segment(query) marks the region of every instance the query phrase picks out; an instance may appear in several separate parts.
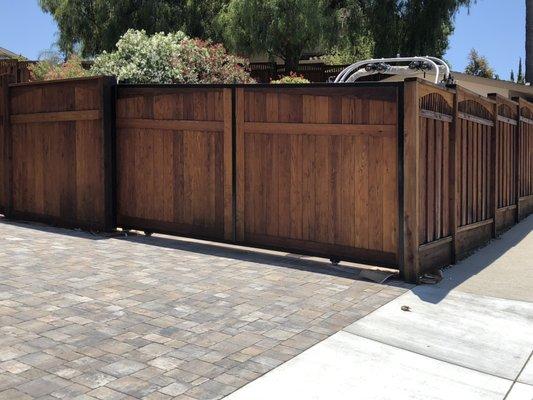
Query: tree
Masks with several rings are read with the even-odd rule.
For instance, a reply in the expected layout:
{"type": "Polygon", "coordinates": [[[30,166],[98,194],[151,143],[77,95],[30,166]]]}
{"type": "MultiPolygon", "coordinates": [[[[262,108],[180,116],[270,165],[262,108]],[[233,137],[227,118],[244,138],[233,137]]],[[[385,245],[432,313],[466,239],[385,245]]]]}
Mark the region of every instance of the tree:
{"type": "Polygon", "coordinates": [[[487,78],[494,78],[494,73],[492,69],[489,65],[488,61],[485,56],[480,56],[476,50],[472,49],[469,54],[468,58],[469,62],[465,69],[465,73],[471,75],[487,78]]]}
{"type": "Polygon", "coordinates": [[[168,34],[160,33],[149,35],[144,31],[128,30],[117,43],[115,52],[104,52],[94,60],[91,73],[98,75],[111,75],[116,76],[119,82],[134,83],[159,83],[163,84],[178,83],[247,83],[253,81],[245,69],[246,61],[226,53],[222,45],[205,42],[199,39],[191,39],[182,32],[168,34]]]}
{"type": "Polygon", "coordinates": [[[516,82],[520,84],[525,84],[525,77],[523,76],[522,67],[522,60],[520,56],[519,63],[517,76],[517,80],[516,82]]]}
{"type": "Polygon", "coordinates": [[[409,56],[422,55],[429,55],[442,57],[448,46],[448,38],[454,30],[453,19],[461,7],[469,6],[476,0],[360,0],[364,7],[375,44],[374,57],[394,57],[398,54],[409,56]]]}
{"type": "Polygon", "coordinates": [[[332,65],[349,64],[362,59],[371,58],[373,53],[374,43],[364,8],[360,0],[346,0],[338,2],[335,0],[330,0],[329,8],[334,15],[335,18],[332,30],[324,41],[324,44],[332,43],[328,46],[328,50],[322,59],[325,63],[332,65]]]}
{"type": "Polygon", "coordinates": [[[105,50],[111,51],[121,36],[129,29],[145,30],[149,34],[160,32],[173,32],[181,30],[192,36],[205,39],[216,36],[212,26],[216,16],[225,4],[227,0],[188,0],[184,1],[172,0],[38,0],[43,11],[51,14],[59,26],[59,34],[58,45],[63,52],[69,54],[78,46],[82,56],[93,56],[105,50]]]}
{"type": "Polygon", "coordinates": [[[515,71],[511,70],[510,77],[510,81],[515,82],[514,72],[515,71]]]}
{"type": "Polygon", "coordinates": [[[226,44],[233,50],[247,55],[262,54],[267,54],[270,58],[279,57],[284,60],[286,72],[294,71],[298,65],[301,55],[305,49],[316,48],[323,42],[327,32],[331,32],[334,22],[334,15],[326,6],[323,0],[231,0],[219,18],[220,26],[224,26],[223,34],[226,44]]]}

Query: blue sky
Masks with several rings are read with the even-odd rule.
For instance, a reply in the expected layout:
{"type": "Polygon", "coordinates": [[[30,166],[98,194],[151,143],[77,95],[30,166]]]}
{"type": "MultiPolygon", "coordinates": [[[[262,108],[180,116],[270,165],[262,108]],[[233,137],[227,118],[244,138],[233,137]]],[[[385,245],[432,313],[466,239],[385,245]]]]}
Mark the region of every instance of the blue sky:
{"type": "MultiPolygon", "coordinates": [[[[524,46],[525,34],[525,0],[478,0],[476,4],[471,7],[469,13],[465,8],[457,15],[454,35],[450,39],[450,47],[445,57],[451,63],[454,70],[462,71],[467,63],[466,58],[471,48],[476,48],[480,54],[484,55],[488,58],[490,63],[502,79],[508,79],[510,70],[514,68],[516,76],[519,56],[524,58],[525,54],[524,46]]],[[[0,0],[0,46],[21,54],[31,59],[36,59],[40,51],[50,48],[56,40],[57,26],[51,17],[41,11],[38,5],[38,0],[0,0]]]]}

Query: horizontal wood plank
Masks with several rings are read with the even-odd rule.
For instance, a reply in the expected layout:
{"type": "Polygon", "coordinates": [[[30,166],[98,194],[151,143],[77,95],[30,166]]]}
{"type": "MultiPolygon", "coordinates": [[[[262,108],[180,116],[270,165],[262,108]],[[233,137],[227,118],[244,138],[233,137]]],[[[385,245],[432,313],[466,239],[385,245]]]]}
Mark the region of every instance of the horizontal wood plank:
{"type": "Polygon", "coordinates": [[[518,124],[517,120],[509,118],[499,115],[497,117],[498,121],[508,124],[512,125],[516,125],[518,124]]]}
{"type": "Polygon", "coordinates": [[[224,127],[224,121],[206,121],[184,120],[167,120],[145,119],[119,118],[117,120],[117,128],[129,129],[127,128],[136,129],[174,130],[205,131],[223,131],[224,127]]]}
{"type": "Polygon", "coordinates": [[[453,120],[453,116],[433,111],[422,109],[420,109],[420,116],[426,118],[442,121],[447,122],[452,122],[453,120]]]}
{"type": "Polygon", "coordinates": [[[520,116],[520,122],[523,122],[524,123],[533,125],[533,119],[525,118],[527,117],[520,116]]]}
{"type": "Polygon", "coordinates": [[[393,135],[397,133],[396,125],[372,125],[368,124],[362,125],[318,123],[320,124],[298,123],[272,123],[250,122],[244,122],[244,129],[245,133],[285,134],[323,135],[351,135],[358,134],[393,135]]]}
{"type": "Polygon", "coordinates": [[[493,218],[491,218],[486,220],[473,223],[467,225],[461,226],[457,228],[457,232],[462,232],[478,228],[479,227],[491,224],[493,223],[493,218]]]}
{"type": "Polygon", "coordinates": [[[300,252],[314,256],[328,258],[334,256],[338,256],[347,261],[367,263],[390,268],[397,268],[397,263],[396,254],[377,250],[319,242],[259,234],[248,233],[246,243],[263,248],[266,248],[283,251],[300,252]]]}
{"type": "Polygon", "coordinates": [[[11,124],[24,124],[33,123],[56,122],[79,121],[85,121],[101,119],[103,113],[99,110],[86,110],[82,111],[65,111],[59,112],[39,113],[25,114],[11,115],[10,120],[11,124]]]}
{"type": "Polygon", "coordinates": [[[476,123],[483,125],[492,126],[490,127],[494,126],[494,121],[489,120],[487,119],[474,116],[467,114],[463,112],[458,112],[458,117],[462,119],[476,123]]]}

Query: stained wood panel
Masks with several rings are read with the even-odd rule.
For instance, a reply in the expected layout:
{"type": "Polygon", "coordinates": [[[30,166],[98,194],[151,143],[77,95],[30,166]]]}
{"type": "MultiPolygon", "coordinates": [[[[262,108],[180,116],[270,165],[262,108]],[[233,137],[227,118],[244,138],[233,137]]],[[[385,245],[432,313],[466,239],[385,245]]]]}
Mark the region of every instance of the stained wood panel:
{"type": "Polygon", "coordinates": [[[517,188],[518,144],[518,104],[502,97],[495,95],[491,97],[497,102],[497,116],[496,120],[497,126],[497,133],[496,144],[497,148],[496,157],[496,202],[498,209],[508,207],[517,204],[517,196],[518,192],[517,188]]]}
{"type": "Polygon", "coordinates": [[[8,75],[0,75],[0,213],[5,213],[8,199],[8,191],[9,189],[7,179],[8,178],[7,171],[8,166],[7,161],[7,148],[6,144],[7,140],[6,133],[8,113],[7,105],[8,101],[8,75]]]}
{"type": "Polygon", "coordinates": [[[398,245],[397,132],[397,87],[376,85],[375,87],[237,88],[237,126],[237,216],[237,240],[244,243],[281,248],[314,254],[397,266],[398,245]]]}
{"type": "Polygon", "coordinates": [[[160,88],[119,86],[117,105],[117,224],[123,227],[226,240],[233,239],[232,176],[232,106],[231,89],[207,87],[188,88],[164,87],[160,88]]]}
{"type": "Polygon", "coordinates": [[[419,175],[419,245],[426,244],[447,237],[451,234],[450,213],[450,180],[452,175],[450,170],[451,148],[451,129],[453,118],[453,93],[428,85],[421,84],[419,96],[419,175]]]}
{"type": "Polygon", "coordinates": [[[109,115],[112,105],[111,91],[115,81],[110,78],[90,78],[63,81],[10,85],[10,124],[12,153],[12,216],[72,226],[106,230],[113,227],[111,164],[111,135],[109,115]]]}
{"type": "Polygon", "coordinates": [[[519,195],[521,198],[533,195],[533,104],[520,99],[519,105],[520,109],[520,115],[519,136],[518,140],[519,144],[519,160],[518,164],[519,184],[519,195]]]}
{"type": "Polygon", "coordinates": [[[458,130],[456,134],[456,139],[459,143],[457,156],[458,180],[458,197],[457,201],[458,213],[458,227],[464,226],[493,218],[493,191],[491,177],[492,134],[494,127],[493,102],[461,89],[458,93],[458,130]]]}

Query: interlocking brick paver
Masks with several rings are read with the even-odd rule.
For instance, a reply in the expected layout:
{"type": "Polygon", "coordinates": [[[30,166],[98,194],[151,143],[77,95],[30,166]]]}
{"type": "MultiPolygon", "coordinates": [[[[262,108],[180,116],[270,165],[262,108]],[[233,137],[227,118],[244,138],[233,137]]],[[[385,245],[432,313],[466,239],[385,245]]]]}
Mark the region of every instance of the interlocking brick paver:
{"type": "Polygon", "coordinates": [[[123,359],[118,361],[117,361],[105,366],[105,367],[101,368],[101,371],[110,375],[117,377],[121,377],[129,375],[147,367],[148,365],[131,360],[123,359]]]}
{"type": "Polygon", "coordinates": [[[0,395],[0,399],[89,399],[104,400],[141,399],[213,399],[220,398],[253,380],[403,293],[408,287],[403,284],[383,285],[357,280],[357,270],[333,270],[327,264],[262,252],[255,253],[189,240],[181,240],[164,236],[100,236],[78,231],[0,221],[0,395]]]}
{"type": "Polygon", "coordinates": [[[0,400],[31,400],[34,398],[33,397],[27,394],[15,389],[9,389],[4,391],[0,391],[0,400]]]}

